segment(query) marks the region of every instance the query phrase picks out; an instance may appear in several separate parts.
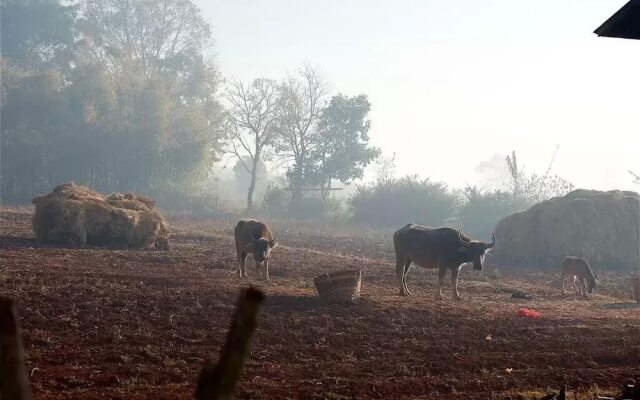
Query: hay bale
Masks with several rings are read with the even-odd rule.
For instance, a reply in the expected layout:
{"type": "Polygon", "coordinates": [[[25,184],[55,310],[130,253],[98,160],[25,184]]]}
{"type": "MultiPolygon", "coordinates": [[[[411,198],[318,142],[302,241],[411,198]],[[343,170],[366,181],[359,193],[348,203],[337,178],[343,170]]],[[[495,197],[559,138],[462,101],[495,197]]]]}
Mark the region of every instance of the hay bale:
{"type": "Polygon", "coordinates": [[[88,188],[69,182],[56,187],[50,194],[35,197],[33,201],[36,210],[33,220],[33,228],[37,239],[42,242],[76,245],[93,245],[120,248],[144,248],[153,246],[163,249],[168,248],[169,230],[162,214],[154,208],[155,203],[147,197],[138,195],[114,193],[107,197],[88,188]]]}
{"type": "Polygon", "coordinates": [[[360,295],[361,281],[361,270],[348,270],[330,273],[326,273],[316,277],[314,283],[320,297],[327,301],[334,302],[349,302],[358,299],[360,295]]]}
{"type": "Polygon", "coordinates": [[[640,215],[640,195],[634,192],[622,191],[603,192],[584,190],[576,190],[563,197],[554,198],[535,205],[528,210],[508,216],[499,222],[496,228],[497,245],[491,257],[492,261],[507,266],[558,268],[563,258],[569,254],[585,258],[595,267],[602,270],[631,270],[640,268],[640,241],[639,237],[640,215]]]}

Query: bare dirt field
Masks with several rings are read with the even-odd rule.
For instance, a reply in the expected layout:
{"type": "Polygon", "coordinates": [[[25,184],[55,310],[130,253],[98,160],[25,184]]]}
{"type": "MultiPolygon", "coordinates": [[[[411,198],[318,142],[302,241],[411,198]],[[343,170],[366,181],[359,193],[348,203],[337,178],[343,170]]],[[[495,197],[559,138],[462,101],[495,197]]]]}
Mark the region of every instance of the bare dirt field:
{"type": "Polygon", "coordinates": [[[224,340],[239,289],[252,282],[263,289],[268,297],[236,398],[243,399],[518,399],[531,398],[565,382],[582,400],[598,390],[603,396],[627,379],[640,375],[640,309],[632,303],[628,276],[601,273],[601,284],[589,300],[561,296],[555,276],[541,273],[515,274],[490,270],[479,276],[465,268],[460,285],[463,302],[451,302],[448,284],[445,302],[434,300],[436,276],[431,272],[414,268],[408,277],[414,298],[398,297],[390,238],[386,233],[331,232],[308,224],[274,223],[274,230],[282,246],[273,250],[271,266],[272,286],[255,280],[241,281],[235,273],[230,222],[181,217],[169,220],[175,230],[170,251],[119,251],[91,248],[64,248],[36,243],[31,232],[29,212],[5,211],[0,214],[0,295],[14,297],[20,314],[28,371],[35,399],[147,399],[192,398],[196,379],[205,359],[215,359],[224,340]],[[355,267],[363,270],[362,299],[353,305],[326,305],[316,300],[312,279],[319,273],[355,267]],[[542,312],[542,319],[527,319],[516,315],[518,307],[530,307],[542,312]],[[510,289],[524,290],[533,297],[529,300],[511,299],[510,289]]]}

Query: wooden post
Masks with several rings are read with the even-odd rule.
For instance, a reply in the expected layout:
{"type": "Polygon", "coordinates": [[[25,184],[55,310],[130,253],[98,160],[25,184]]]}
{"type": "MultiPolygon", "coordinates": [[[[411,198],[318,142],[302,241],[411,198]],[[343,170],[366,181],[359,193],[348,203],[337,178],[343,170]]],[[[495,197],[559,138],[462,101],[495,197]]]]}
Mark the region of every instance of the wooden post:
{"type": "Polygon", "coordinates": [[[228,335],[218,363],[214,366],[210,361],[206,362],[200,376],[195,395],[196,400],[227,400],[232,398],[235,386],[241,375],[245,359],[249,351],[250,340],[256,328],[257,322],[257,314],[265,296],[259,289],[249,288],[241,291],[228,335]]]}
{"type": "Polygon", "coordinates": [[[0,297],[0,399],[23,400],[29,400],[31,397],[25,371],[23,349],[19,332],[18,321],[12,300],[5,297],[0,297]]]}

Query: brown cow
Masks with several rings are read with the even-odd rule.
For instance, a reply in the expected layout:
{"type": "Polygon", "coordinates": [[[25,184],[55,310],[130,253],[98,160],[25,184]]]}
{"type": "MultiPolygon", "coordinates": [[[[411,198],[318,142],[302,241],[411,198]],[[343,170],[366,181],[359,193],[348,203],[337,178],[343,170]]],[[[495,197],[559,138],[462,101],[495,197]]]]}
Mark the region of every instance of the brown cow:
{"type": "Polygon", "coordinates": [[[262,268],[262,276],[264,280],[270,281],[268,270],[268,262],[270,255],[271,249],[277,245],[277,241],[273,237],[269,227],[265,224],[259,221],[252,219],[241,219],[235,227],[234,233],[237,255],[238,271],[241,278],[247,277],[246,268],[246,258],[249,253],[253,253],[256,268],[262,268]]]}
{"type": "Polygon", "coordinates": [[[561,275],[561,283],[563,296],[565,293],[565,277],[569,276],[573,278],[573,285],[576,292],[586,298],[587,296],[587,291],[591,294],[596,284],[596,277],[593,273],[587,261],[582,258],[573,256],[567,256],[563,261],[561,267],[562,270],[561,275]],[[576,283],[580,283],[579,287],[576,283]]]}
{"type": "Polygon", "coordinates": [[[442,289],[447,269],[451,269],[451,281],[453,292],[453,299],[461,300],[457,289],[459,272],[462,264],[472,262],[474,270],[482,270],[484,257],[487,250],[495,246],[495,234],[491,243],[472,240],[458,230],[449,227],[431,228],[412,224],[408,224],[396,232],[393,237],[396,256],[396,269],[400,285],[400,294],[406,296],[411,294],[407,287],[406,278],[410,269],[413,264],[429,269],[439,269],[438,280],[438,291],[437,298],[442,300],[442,289]]]}

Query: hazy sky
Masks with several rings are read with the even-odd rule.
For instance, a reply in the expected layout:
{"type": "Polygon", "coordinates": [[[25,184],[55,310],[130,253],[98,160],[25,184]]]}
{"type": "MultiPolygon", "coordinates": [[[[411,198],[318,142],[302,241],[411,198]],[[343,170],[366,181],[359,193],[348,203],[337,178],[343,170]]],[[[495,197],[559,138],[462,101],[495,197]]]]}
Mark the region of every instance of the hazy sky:
{"type": "Polygon", "coordinates": [[[214,1],[196,0],[213,26],[219,64],[225,77],[249,80],[259,76],[280,79],[307,62],[318,66],[335,91],[350,95],[367,94],[372,104],[372,142],[387,154],[396,153],[397,174],[417,174],[457,185],[479,181],[473,167],[498,153],[505,154],[515,150],[528,169],[543,173],[556,147],[560,146],[553,170],[581,187],[633,189],[628,169],[640,170],[640,138],[638,124],[640,113],[640,41],[597,37],[592,31],[620,8],[627,0],[502,0],[408,1],[342,0],[308,1],[280,0],[240,0],[214,1]]]}

